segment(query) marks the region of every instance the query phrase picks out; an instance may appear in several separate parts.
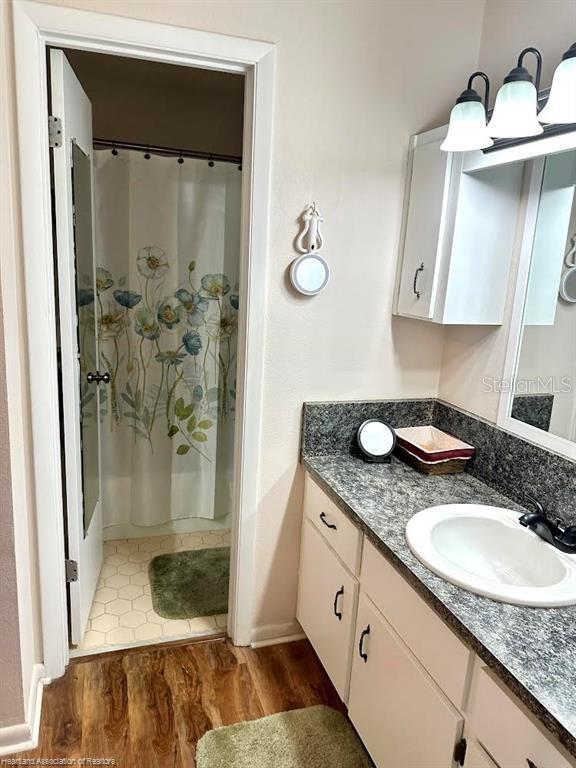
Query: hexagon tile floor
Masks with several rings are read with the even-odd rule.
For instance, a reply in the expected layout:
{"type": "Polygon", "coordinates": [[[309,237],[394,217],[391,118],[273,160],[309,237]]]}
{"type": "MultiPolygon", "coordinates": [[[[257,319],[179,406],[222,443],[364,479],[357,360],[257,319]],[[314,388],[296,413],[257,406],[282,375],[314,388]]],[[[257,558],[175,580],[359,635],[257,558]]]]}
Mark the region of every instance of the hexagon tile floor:
{"type": "Polygon", "coordinates": [[[157,642],[172,639],[211,635],[226,630],[227,614],[183,620],[166,619],[158,615],[152,608],[148,570],[150,560],[158,554],[188,550],[230,545],[230,530],[214,530],[196,533],[144,538],[106,541],[104,545],[104,559],[86,631],[82,643],[74,650],[74,655],[83,653],[157,642]]]}

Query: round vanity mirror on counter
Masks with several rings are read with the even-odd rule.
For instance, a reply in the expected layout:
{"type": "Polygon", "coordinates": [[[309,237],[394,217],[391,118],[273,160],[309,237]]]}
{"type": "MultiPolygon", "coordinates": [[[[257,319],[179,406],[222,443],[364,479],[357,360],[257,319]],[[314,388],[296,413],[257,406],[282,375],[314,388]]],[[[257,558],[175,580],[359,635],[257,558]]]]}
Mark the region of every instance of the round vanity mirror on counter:
{"type": "Polygon", "coordinates": [[[389,461],[389,458],[395,447],[396,443],[396,435],[394,429],[384,422],[377,419],[370,419],[362,423],[358,429],[357,434],[357,439],[358,445],[366,461],[373,462],[382,462],[389,461]]]}

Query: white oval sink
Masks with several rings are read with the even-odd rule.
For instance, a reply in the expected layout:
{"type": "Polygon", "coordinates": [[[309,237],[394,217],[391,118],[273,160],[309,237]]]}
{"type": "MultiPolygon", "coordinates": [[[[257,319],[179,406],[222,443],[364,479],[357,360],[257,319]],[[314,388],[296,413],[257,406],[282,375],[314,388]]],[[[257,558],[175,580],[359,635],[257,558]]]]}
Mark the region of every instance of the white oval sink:
{"type": "Polygon", "coordinates": [[[501,508],[474,504],[448,504],[425,509],[412,517],[406,526],[406,537],[410,548],[417,558],[431,570],[448,581],[475,593],[508,603],[529,606],[554,607],[576,604],[576,556],[563,553],[544,541],[533,532],[519,524],[517,512],[501,508]]]}

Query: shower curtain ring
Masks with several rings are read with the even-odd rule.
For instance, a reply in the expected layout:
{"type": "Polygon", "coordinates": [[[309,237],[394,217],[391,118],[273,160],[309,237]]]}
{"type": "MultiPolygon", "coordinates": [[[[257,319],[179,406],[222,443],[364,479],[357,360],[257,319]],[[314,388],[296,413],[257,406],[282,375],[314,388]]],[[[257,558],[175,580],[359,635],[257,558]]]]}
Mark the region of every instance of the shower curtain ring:
{"type": "Polygon", "coordinates": [[[118,150],[114,144],[113,147],[111,151],[111,154],[114,156],[118,156],[118,150]]]}
{"type": "Polygon", "coordinates": [[[184,159],[181,154],[178,158],[177,162],[180,164],[182,164],[184,163],[184,159]]]}
{"type": "Polygon", "coordinates": [[[208,166],[212,168],[215,164],[212,158],[212,155],[209,155],[208,166]]]}
{"type": "Polygon", "coordinates": [[[146,153],[145,152],[144,157],[147,161],[148,160],[151,158],[151,155],[149,151],[149,147],[148,146],[146,153]]]}

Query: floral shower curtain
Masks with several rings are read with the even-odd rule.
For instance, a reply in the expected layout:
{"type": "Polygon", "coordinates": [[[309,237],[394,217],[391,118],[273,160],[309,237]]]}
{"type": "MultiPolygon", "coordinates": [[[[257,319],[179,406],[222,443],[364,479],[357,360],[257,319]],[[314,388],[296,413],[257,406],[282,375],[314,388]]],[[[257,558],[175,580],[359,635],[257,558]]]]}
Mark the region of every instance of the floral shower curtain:
{"type": "Polygon", "coordinates": [[[97,292],[95,303],[87,291],[84,312],[97,311],[101,370],[110,371],[111,383],[101,389],[102,495],[105,526],[124,524],[151,526],[182,518],[198,517],[214,519],[227,515],[231,508],[237,327],[241,175],[235,165],[221,164],[210,167],[205,161],[153,156],[146,160],[141,153],[120,150],[116,156],[108,151],[95,152],[95,210],[97,267],[97,292]]]}

